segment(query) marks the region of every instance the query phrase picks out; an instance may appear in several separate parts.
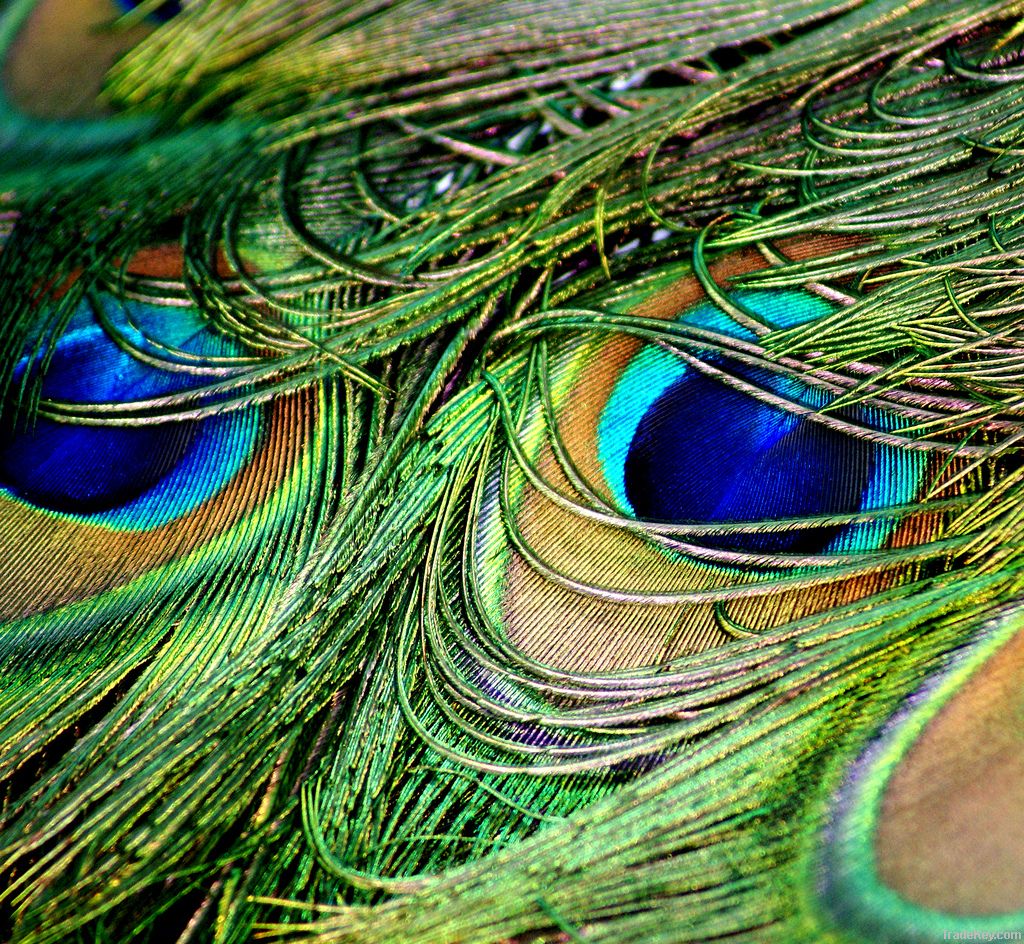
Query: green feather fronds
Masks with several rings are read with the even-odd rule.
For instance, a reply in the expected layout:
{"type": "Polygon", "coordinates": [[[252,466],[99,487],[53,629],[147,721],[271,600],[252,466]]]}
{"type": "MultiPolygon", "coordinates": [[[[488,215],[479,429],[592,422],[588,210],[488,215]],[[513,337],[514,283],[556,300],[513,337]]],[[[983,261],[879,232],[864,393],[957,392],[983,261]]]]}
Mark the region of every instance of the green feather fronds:
{"type": "MultiPolygon", "coordinates": [[[[284,460],[266,500],[147,572],[61,606],[27,606],[0,627],[0,871],[11,934],[17,942],[104,941],[217,940],[488,943],[507,940],[832,942],[885,939],[821,894],[822,843],[850,765],[922,682],[949,669],[970,640],[1002,638],[1019,624],[1021,515],[1022,289],[1020,2],[565,3],[529,2],[228,3],[199,0],[114,65],[105,92],[121,115],[81,127],[13,118],[3,140],[0,381],[5,416],[133,427],[280,405],[284,460]],[[766,565],[768,577],[716,586],[713,601],[734,642],[612,672],[549,666],[522,650],[493,616],[497,559],[530,551],[513,513],[543,450],[566,452],[550,401],[570,385],[574,348],[614,334],[696,357],[711,341],[639,310],[647,300],[689,276],[757,339],[744,350],[762,369],[803,377],[836,395],[829,409],[881,405],[902,417],[891,437],[935,459],[934,488],[921,497],[942,524],[929,540],[822,564],[766,565]],[[211,382],[171,396],[86,404],[53,401],[15,370],[24,350],[50,351],[80,305],[101,294],[198,307],[210,331],[238,345],[211,382]],[[761,630],[729,615],[729,604],[834,582],[838,573],[874,577],[899,564],[901,577],[865,596],[761,630]],[[829,317],[769,331],[734,293],[808,286],[837,303],[829,317]],[[125,260],[170,234],[182,251],[180,279],[130,273],[125,260]],[[716,283],[714,264],[752,247],[773,263],[716,283]],[[793,239],[830,239],[815,256],[787,257],[793,239]]],[[[580,598],[673,605],[679,586],[613,587],[549,563],[545,580],[580,598]]],[[[550,492],[583,519],[638,534],[565,463],[550,492]]],[[[28,548],[13,566],[28,585],[39,563],[28,548]]]]}

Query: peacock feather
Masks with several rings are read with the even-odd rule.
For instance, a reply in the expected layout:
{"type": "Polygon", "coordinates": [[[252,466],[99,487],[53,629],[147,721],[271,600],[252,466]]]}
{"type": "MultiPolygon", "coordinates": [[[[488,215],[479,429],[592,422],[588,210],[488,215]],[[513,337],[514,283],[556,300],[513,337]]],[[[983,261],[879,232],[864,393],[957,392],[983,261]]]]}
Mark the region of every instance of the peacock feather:
{"type": "Polygon", "coordinates": [[[1024,56],[1021,0],[680,0],[489,0],[181,0],[6,0],[0,17],[0,929],[16,942],[328,942],[426,944],[743,941],[791,944],[1013,939],[1024,932],[1024,567],[1018,559],[1024,527],[1024,56]]]}

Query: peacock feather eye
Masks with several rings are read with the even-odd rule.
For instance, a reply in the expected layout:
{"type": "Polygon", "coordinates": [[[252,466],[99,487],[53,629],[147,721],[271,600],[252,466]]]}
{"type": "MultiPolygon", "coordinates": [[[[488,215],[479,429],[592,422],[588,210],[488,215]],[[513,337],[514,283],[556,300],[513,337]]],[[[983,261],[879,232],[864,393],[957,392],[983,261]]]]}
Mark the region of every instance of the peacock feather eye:
{"type": "MultiPolygon", "coordinates": [[[[894,425],[895,419],[876,410],[847,409],[828,414],[829,394],[767,368],[730,361],[726,353],[689,366],[678,354],[646,345],[622,372],[603,411],[598,428],[598,453],[604,476],[619,506],[642,520],[684,524],[818,518],[902,505],[915,493],[925,457],[869,440],[869,434],[894,425]],[[832,415],[847,428],[843,432],[820,420],[832,415]]],[[[874,524],[814,526],[704,536],[703,545],[748,553],[812,554],[877,548],[894,524],[882,520],[874,524]]],[[[758,316],[773,331],[823,319],[833,308],[821,298],[805,291],[736,292],[735,301],[758,316]]],[[[678,323],[751,343],[756,337],[710,303],[702,303],[680,316],[678,323]]]]}
{"type": "Polygon", "coordinates": [[[253,364],[252,352],[174,295],[182,273],[180,248],[160,246],[138,252],[125,268],[142,293],[138,298],[116,297],[106,291],[87,293],[52,341],[49,327],[29,336],[8,380],[0,421],[0,555],[19,562],[0,577],[0,613],[5,618],[49,611],[65,613],[69,627],[78,621],[70,604],[98,604],[111,592],[175,572],[202,574],[217,562],[219,545],[290,521],[272,513],[274,497],[315,472],[309,456],[332,440],[333,407],[321,406],[302,391],[278,397],[268,406],[250,402],[246,377],[253,364]],[[159,287],[170,295],[162,301],[150,296],[159,287]],[[33,569],[33,580],[24,580],[24,567],[33,569]]]}
{"type": "MultiPolygon", "coordinates": [[[[38,416],[26,421],[12,405],[6,410],[0,445],[0,485],[35,507],[77,515],[94,522],[130,528],[152,527],[185,513],[220,489],[239,469],[253,448],[259,420],[256,412],[128,425],[117,423],[116,411],[104,421],[101,413],[88,422],[38,416]]],[[[182,394],[216,378],[220,363],[239,353],[236,347],[208,330],[194,309],[117,301],[105,294],[94,301],[103,313],[100,324],[89,301],[83,302],[52,350],[22,359],[15,369],[11,389],[23,389],[36,377],[41,401],[112,410],[137,402],[182,394]]]]}
{"type": "MultiPolygon", "coordinates": [[[[507,434],[520,443],[495,471],[481,514],[480,550],[502,547],[502,581],[485,581],[490,618],[504,626],[511,639],[534,659],[576,669],[617,668],[653,664],[724,643],[877,591],[916,572],[920,561],[934,554],[942,517],[916,501],[926,483],[931,484],[942,463],[900,433],[911,422],[898,401],[837,402],[859,379],[806,371],[805,365],[769,356],[753,329],[704,295],[695,277],[682,276],[613,312],[535,341],[531,363],[508,389],[520,391],[518,426],[507,434]]],[[[729,297],[768,333],[820,322],[837,313],[837,304],[808,289],[739,290],[729,297]]],[[[723,280],[765,266],[754,255],[739,256],[717,262],[712,270],[723,280]]],[[[818,252],[811,242],[791,247],[790,252],[818,252]]]]}

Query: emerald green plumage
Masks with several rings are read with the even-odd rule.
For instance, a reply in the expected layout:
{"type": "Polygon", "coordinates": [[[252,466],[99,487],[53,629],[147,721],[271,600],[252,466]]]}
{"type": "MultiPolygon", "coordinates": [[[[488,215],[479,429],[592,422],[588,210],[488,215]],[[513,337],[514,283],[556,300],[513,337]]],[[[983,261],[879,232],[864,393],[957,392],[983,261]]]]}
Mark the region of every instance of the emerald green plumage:
{"type": "MultiPolygon", "coordinates": [[[[1014,880],[1016,757],[1021,501],[1022,87],[1019,2],[567,3],[446,0],[358,3],[194,0],[119,59],[105,79],[111,114],[43,119],[5,101],[0,116],[0,561],[0,925],[14,941],[247,941],[455,942],[926,941],[951,933],[1024,931],[1014,880]],[[906,838],[935,836],[925,855],[906,838]]],[[[0,13],[9,60],[36,5],[18,0],[0,13]]],[[[120,28],[154,12],[143,3],[120,28]]]]}

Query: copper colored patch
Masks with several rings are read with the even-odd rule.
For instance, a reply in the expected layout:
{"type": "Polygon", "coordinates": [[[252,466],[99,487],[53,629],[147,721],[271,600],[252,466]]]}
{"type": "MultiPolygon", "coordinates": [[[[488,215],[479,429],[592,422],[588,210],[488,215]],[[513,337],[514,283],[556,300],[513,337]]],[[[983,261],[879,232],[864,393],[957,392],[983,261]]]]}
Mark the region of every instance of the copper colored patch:
{"type": "Polygon", "coordinates": [[[882,882],[908,900],[925,907],[957,914],[992,915],[1024,910],[1024,654],[1024,633],[1019,633],[980,668],[927,725],[893,773],[884,793],[875,842],[876,868],[882,882]]]}
{"type": "Polygon", "coordinates": [[[270,497],[291,470],[302,448],[301,436],[296,435],[316,403],[306,394],[293,394],[272,404],[265,430],[252,456],[220,491],[183,516],[151,530],[122,531],[33,508],[0,495],[0,560],[8,563],[0,569],[0,621],[19,618],[89,598],[97,594],[125,584],[151,570],[188,554],[239,522],[270,497]]]}
{"type": "Polygon", "coordinates": [[[150,34],[152,28],[142,25],[114,32],[108,28],[121,12],[113,0],[40,0],[25,22],[10,49],[3,70],[3,82],[7,97],[19,109],[42,118],[100,117],[109,111],[99,100],[103,79],[117,58],[150,34]]]}

